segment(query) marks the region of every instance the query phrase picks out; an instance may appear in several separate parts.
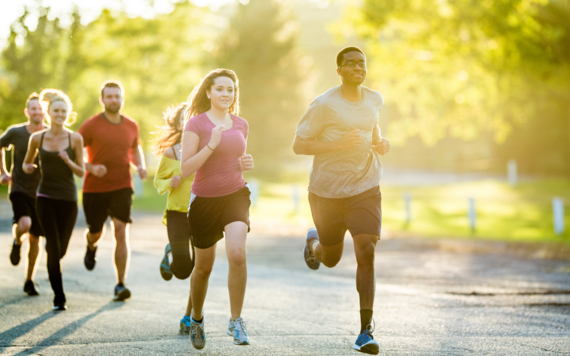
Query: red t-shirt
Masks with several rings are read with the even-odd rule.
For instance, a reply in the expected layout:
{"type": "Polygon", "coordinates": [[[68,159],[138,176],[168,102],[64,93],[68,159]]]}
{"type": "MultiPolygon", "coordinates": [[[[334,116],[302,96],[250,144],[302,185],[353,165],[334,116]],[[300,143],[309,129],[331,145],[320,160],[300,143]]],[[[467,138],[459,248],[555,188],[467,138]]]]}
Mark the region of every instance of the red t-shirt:
{"type": "Polygon", "coordinates": [[[83,192],[107,192],[125,188],[132,188],[132,179],[130,169],[130,165],[132,150],[137,149],[139,142],[139,127],[135,120],[121,114],[122,121],[118,124],[111,123],[105,116],[103,112],[87,120],[77,131],[83,136],[84,144],[87,150],[88,162],[92,164],[102,164],[106,167],[107,172],[103,177],[99,178],[87,172],[84,179],[83,188],[83,192]]]}
{"type": "MultiPolygon", "coordinates": [[[[232,194],[245,186],[245,181],[242,174],[240,161],[241,156],[245,154],[246,148],[246,139],[248,135],[248,124],[246,120],[237,116],[231,115],[233,121],[233,125],[230,129],[223,132],[220,143],[202,166],[197,170],[191,189],[193,194],[200,197],[217,197],[232,194]]],[[[200,139],[199,150],[203,149],[210,141],[212,129],[216,126],[210,121],[205,112],[190,119],[185,126],[185,131],[190,131],[198,135],[200,139]]]]}

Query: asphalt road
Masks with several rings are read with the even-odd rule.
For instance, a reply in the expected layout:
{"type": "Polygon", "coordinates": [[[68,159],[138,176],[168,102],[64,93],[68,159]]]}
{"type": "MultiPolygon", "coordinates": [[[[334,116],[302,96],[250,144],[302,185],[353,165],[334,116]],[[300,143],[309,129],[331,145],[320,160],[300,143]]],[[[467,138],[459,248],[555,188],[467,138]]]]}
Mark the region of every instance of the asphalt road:
{"type": "MultiPolygon", "coordinates": [[[[346,239],[345,256],[335,269],[308,270],[302,258],[303,237],[277,237],[268,232],[250,234],[247,245],[249,277],[243,316],[248,322],[251,346],[235,346],[225,332],[229,315],[229,302],[226,284],[228,267],[222,243],[218,248],[218,256],[211,279],[205,306],[207,345],[203,351],[194,350],[188,337],[178,334],[178,322],[184,312],[189,289],[189,280],[162,281],[158,267],[167,237],[159,215],[138,215],[131,229],[132,257],[128,283],[134,297],[124,303],[111,302],[114,280],[112,257],[112,237],[107,234],[99,249],[96,269],[88,273],[82,262],[85,248],[80,221],[62,265],[69,310],[58,313],[51,312],[53,295],[47,279],[44,250],[36,279],[41,296],[28,298],[22,291],[25,259],[15,268],[8,259],[11,236],[5,229],[0,235],[0,354],[13,355],[174,355],[181,354],[222,355],[358,355],[351,348],[359,328],[358,298],[354,278],[356,267],[351,238],[346,239]]],[[[570,355],[570,262],[520,258],[502,254],[476,254],[444,250],[422,239],[385,239],[378,244],[376,257],[377,285],[375,304],[376,338],[380,344],[380,355],[570,355]]]]}

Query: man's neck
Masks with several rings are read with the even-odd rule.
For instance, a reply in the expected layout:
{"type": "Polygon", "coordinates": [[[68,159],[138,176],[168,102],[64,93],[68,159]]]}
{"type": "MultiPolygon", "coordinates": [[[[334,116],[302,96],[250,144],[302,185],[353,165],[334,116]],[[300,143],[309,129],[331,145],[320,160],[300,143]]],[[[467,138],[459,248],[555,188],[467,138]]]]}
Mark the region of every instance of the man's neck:
{"type": "Polygon", "coordinates": [[[106,111],[104,111],[104,114],[107,119],[113,123],[118,124],[121,122],[121,116],[120,112],[114,113],[106,111]]]}
{"type": "Polygon", "coordinates": [[[28,123],[26,124],[26,128],[30,134],[41,130],[45,128],[43,124],[43,122],[38,124],[28,121],[28,123]]]}
{"type": "Polygon", "coordinates": [[[343,83],[341,86],[341,93],[343,97],[349,101],[354,101],[352,102],[360,101],[362,98],[362,87],[360,84],[356,85],[347,84],[343,83]]]}

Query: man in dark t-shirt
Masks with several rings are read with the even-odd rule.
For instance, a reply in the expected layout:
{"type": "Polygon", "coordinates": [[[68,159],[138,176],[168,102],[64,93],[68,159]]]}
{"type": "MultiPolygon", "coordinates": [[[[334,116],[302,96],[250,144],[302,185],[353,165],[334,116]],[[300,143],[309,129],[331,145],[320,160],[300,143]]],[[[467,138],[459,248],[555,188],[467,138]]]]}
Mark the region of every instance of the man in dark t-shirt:
{"type": "Polygon", "coordinates": [[[130,297],[131,293],[125,284],[130,254],[129,239],[127,226],[131,221],[132,188],[131,165],[136,168],[141,179],[146,178],[146,169],[143,152],[139,142],[139,127],[136,121],[124,115],[120,111],[123,105],[124,91],[122,85],[116,81],[108,81],[102,84],[100,95],[100,101],[105,111],[90,118],[80,127],[79,132],[83,137],[85,146],[87,150],[86,174],[83,186],[83,207],[88,228],[86,232],[87,247],[84,262],[86,269],[91,270],[95,267],[97,244],[103,235],[105,222],[110,215],[116,242],[114,255],[117,283],[114,293],[114,301],[121,301],[130,297]]]}
{"type": "Polygon", "coordinates": [[[32,133],[45,129],[43,122],[44,116],[39,101],[38,93],[33,93],[28,97],[24,112],[28,119],[27,123],[14,125],[8,128],[0,138],[0,160],[1,184],[9,186],[9,197],[12,203],[13,215],[13,233],[14,239],[10,255],[11,263],[15,266],[19,264],[21,246],[25,236],[29,236],[29,243],[28,262],[24,292],[31,296],[38,295],[33,280],[40,254],[39,240],[43,233],[36,216],[35,203],[37,188],[41,177],[40,170],[36,170],[31,174],[27,174],[23,171],[22,164],[27,151],[29,139],[32,133]],[[12,153],[10,174],[5,167],[4,150],[10,148],[12,153]]]}

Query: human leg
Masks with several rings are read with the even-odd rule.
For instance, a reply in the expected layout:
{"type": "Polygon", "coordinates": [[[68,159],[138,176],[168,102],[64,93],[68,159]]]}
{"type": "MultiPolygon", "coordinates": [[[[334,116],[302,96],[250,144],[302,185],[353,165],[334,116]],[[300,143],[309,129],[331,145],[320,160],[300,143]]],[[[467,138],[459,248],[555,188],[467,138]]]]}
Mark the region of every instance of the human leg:
{"type": "Polygon", "coordinates": [[[192,318],[196,321],[200,321],[203,317],[202,311],[205,299],[207,293],[209,277],[212,271],[216,252],[216,244],[206,249],[196,248],[195,265],[191,278],[191,288],[192,310],[192,318]]]}
{"type": "Polygon", "coordinates": [[[231,318],[234,320],[241,316],[247,281],[247,275],[246,252],[245,247],[248,227],[244,222],[236,221],[225,226],[225,235],[226,251],[229,265],[228,282],[229,298],[230,296],[231,318]]]}
{"type": "Polygon", "coordinates": [[[29,230],[31,225],[31,220],[29,216],[22,216],[16,224],[13,224],[12,233],[14,238],[11,249],[10,258],[12,265],[17,266],[19,263],[21,256],[21,246],[25,237],[29,230]]]}
{"type": "Polygon", "coordinates": [[[192,344],[197,349],[205,348],[206,338],[204,323],[203,307],[208,287],[208,283],[215,259],[215,255],[216,243],[214,245],[204,249],[196,248],[195,265],[191,278],[191,290],[190,296],[191,300],[190,331],[189,331],[192,344]]]}
{"type": "Polygon", "coordinates": [[[84,235],[87,243],[86,253],[84,259],[84,264],[87,270],[93,270],[96,264],[96,253],[98,244],[105,233],[105,222],[108,216],[107,210],[109,202],[109,193],[91,193],[83,192],[83,208],[87,225],[84,235]]]}
{"type": "Polygon", "coordinates": [[[18,265],[21,258],[21,246],[23,241],[27,236],[33,224],[32,215],[34,215],[35,207],[35,199],[19,192],[14,192],[9,195],[13,211],[12,228],[12,234],[14,238],[12,245],[10,256],[11,263],[15,266],[18,265]]]}
{"type": "Polygon", "coordinates": [[[66,301],[65,295],[63,289],[60,261],[60,239],[57,221],[58,213],[55,199],[39,197],[38,196],[36,206],[38,218],[42,226],[46,240],[47,262],[48,277],[54,294],[54,306],[64,305],[66,301]]]}
{"type": "Polygon", "coordinates": [[[34,276],[36,271],[41,249],[40,248],[40,237],[34,235],[30,233],[28,240],[29,245],[28,258],[28,264],[26,272],[26,281],[33,281],[34,276]]]}
{"type": "Polygon", "coordinates": [[[130,257],[129,235],[128,230],[128,224],[115,218],[112,218],[112,223],[115,240],[114,256],[114,260],[117,282],[124,284],[126,280],[126,276],[128,271],[128,265],[130,257]]]}
{"type": "Polygon", "coordinates": [[[191,237],[190,229],[186,213],[175,211],[167,211],[167,229],[172,255],[169,260],[171,273],[178,279],[185,279],[189,277],[192,271],[194,262],[193,260],[190,241],[191,237]]]}

